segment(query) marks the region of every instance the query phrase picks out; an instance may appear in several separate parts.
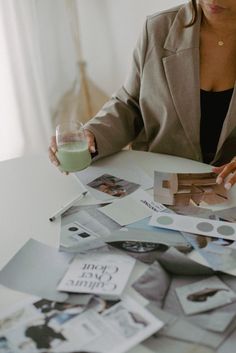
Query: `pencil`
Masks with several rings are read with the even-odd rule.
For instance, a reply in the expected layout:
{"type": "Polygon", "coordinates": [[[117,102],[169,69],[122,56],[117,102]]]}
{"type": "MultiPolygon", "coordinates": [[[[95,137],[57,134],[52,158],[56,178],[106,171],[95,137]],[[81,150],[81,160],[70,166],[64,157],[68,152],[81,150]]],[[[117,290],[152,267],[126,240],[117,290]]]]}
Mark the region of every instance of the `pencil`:
{"type": "Polygon", "coordinates": [[[66,204],[64,205],[56,212],[49,218],[49,221],[53,222],[53,221],[67,210],[72,206],[73,206],[73,204],[82,199],[88,192],[87,190],[85,191],[84,191],[77,196],[77,197],[70,201],[66,204]]]}

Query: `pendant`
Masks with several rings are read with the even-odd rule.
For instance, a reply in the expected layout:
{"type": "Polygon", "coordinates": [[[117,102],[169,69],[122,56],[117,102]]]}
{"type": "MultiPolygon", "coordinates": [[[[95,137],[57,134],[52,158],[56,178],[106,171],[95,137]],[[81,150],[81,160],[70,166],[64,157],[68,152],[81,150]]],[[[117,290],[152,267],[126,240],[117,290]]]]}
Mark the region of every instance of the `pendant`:
{"type": "Polygon", "coordinates": [[[225,43],[221,40],[219,40],[218,43],[219,46],[223,46],[224,44],[225,43]]]}

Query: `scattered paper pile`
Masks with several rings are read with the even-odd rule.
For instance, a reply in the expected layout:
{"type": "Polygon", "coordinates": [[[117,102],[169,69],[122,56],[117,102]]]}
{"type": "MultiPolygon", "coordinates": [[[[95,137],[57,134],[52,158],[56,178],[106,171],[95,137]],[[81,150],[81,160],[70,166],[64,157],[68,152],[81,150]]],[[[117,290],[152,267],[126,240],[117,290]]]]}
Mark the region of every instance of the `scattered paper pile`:
{"type": "Polygon", "coordinates": [[[155,201],[149,190],[153,185],[153,181],[138,169],[133,172],[91,167],[79,173],[79,177],[89,191],[89,195],[62,215],[59,251],[31,239],[10,261],[0,273],[0,283],[10,288],[36,296],[4,313],[0,318],[0,349],[8,353],[17,352],[50,352],[67,353],[71,352],[110,353],[174,353],[178,352],[211,353],[233,352],[236,335],[236,208],[215,211],[207,207],[229,200],[227,193],[215,184],[215,177],[212,173],[190,174],[163,173],[155,172],[154,185],[155,201]]]}

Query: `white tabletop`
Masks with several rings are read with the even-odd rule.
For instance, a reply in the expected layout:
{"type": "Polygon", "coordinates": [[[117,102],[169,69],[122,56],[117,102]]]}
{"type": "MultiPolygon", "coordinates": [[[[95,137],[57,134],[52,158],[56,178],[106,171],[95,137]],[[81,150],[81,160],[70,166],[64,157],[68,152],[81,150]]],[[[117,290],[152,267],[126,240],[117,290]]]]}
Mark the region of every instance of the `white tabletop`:
{"type": "MultiPolygon", "coordinates": [[[[30,237],[49,245],[57,247],[59,242],[60,222],[49,222],[49,217],[64,204],[75,197],[79,193],[80,187],[77,178],[73,175],[66,176],[62,174],[50,163],[46,154],[42,155],[19,158],[6,161],[0,163],[0,212],[1,216],[0,229],[1,244],[0,247],[0,270],[24,244],[30,237]]],[[[144,152],[132,151],[123,151],[115,155],[103,159],[94,163],[94,166],[124,168],[131,168],[138,165],[152,177],[154,170],[173,172],[207,172],[211,171],[211,167],[198,162],[170,156],[144,152]]],[[[0,286],[0,310],[23,296],[0,286]]],[[[231,192],[231,200],[226,206],[231,207],[235,204],[236,196],[236,191],[234,187],[231,192]]],[[[93,166],[90,167],[92,174],[93,166]]]]}

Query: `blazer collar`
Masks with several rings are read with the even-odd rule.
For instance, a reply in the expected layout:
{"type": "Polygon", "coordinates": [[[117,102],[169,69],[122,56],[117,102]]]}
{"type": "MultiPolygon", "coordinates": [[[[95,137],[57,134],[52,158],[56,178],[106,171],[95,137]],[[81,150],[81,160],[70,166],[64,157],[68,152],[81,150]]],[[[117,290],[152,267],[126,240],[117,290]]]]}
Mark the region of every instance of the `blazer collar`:
{"type": "Polygon", "coordinates": [[[201,10],[198,6],[198,19],[195,25],[187,28],[184,28],[185,25],[189,23],[192,17],[192,11],[191,4],[189,3],[180,8],[176,16],[167,36],[166,40],[164,44],[164,49],[174,52],[178,52],[184,50],[194,48],[199,48],[199,35],[201,20],[201,10]]]}
{"type": "MultiPolygon", "coordinates": [[[[167,56],[163,58],[163,63],[171,95],[178,115],[189,141],[189,145],[193,152],[197,160],[202,160],[202,155],[200,145],[200,120],[201,116],[200,101],[200,60],[199,56],[200,30],[202,11],[198,6],[198,20],[194,25],[188,28],[184,28],[185,24],[189,23],[192,15],[191,4],[189,3],[180,8],[170,29],[163,47],[169,52],[167,56]]],[[[236,126],[236,86],[235,86],[228,112],[224,122],[218,144],[215,158],[212,163],[216,162],[226,139],[236,126]]]]}
{"type": "Polygon", "coordinates": [[[175,108],[189,141],[189,146],[192,150],[196,160],[201,160],[202,158],[200,143],[200,89],[199,66],[199,37],[201,18],[201,13],[200,9],[197,23],[188,28],[183,27],[191,20],[192,13],[190,3],[180,8],[169,31],[165,42],[164,47],[168,52],[167,56],[163,58],[163,64],[168,84],[175,108]]]}
{"type": "Polygon", "coordinates": [[[221,151],[220,151],[223,146],[225,141],[232,131],[232,130],[236,128],[236,89],[234,84],[234,89],[229,107],[227,114],[225,118],[221,133],[220,135],[216,153],[214,160],[213,159],[212,164],[214,164],[218,159],[221,153],[221,151]]]}

